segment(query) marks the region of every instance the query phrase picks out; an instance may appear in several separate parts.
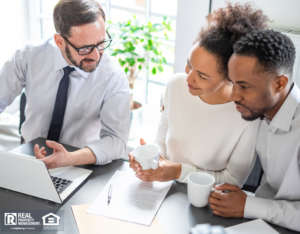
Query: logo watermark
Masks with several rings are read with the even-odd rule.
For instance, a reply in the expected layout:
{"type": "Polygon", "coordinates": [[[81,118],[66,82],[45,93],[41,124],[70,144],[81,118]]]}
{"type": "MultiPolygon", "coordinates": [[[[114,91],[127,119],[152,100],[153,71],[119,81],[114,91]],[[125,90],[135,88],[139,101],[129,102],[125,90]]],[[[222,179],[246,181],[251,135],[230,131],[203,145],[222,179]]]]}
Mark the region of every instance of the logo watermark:
{"type": "Polygon", "coordinates": [[[39,210],[32,210],[28,211],[24,210],[20,211],[18,210],[10,211],[6,210],[1,212],[1,220],[5,221],[1,223],[2,231],[40,231],[44,230],[49,231],[64,231],[64,222],[63,211],[39,210]]]}
{"type": "Polygon", "coordinates": [[[17,222],[17,213],[5,213],[4,216],[5,220],[4,221],[4,225],[18,225],[16,224],[17,222]]]}

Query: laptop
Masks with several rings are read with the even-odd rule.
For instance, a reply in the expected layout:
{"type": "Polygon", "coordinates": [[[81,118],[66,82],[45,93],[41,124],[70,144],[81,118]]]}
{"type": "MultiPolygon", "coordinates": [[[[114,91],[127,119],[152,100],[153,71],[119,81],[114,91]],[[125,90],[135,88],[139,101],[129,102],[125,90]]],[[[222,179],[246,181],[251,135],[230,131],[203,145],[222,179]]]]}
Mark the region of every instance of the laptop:
{"type": "Polygon", "coordinates": [[[0,187],[10,190],[57,203],[62,204],[70,197],[74,194],[74,193],[87,179],[92,172],[91,170],[75,167],[73,166],[47,170],[45,163],[32,156],[16,152],[8,152],[0,151],[0,187]]]}

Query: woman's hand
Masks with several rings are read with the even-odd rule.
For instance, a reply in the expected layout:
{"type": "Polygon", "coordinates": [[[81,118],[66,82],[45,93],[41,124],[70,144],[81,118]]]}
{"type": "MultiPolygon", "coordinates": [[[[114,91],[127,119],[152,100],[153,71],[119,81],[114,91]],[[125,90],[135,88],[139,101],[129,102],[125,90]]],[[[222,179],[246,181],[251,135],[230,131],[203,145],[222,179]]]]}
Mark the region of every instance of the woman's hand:
{"type": "MultiPolygon", "coordinates": [[[[134,157],[132,152],[130,152],[128,156],[129,156],[129,162],[130,166],[129,164],[130,168],[131,168],[136,172],[137,172],[143,169],[141,168],[140,164],[136,161],[135,162],[134,157]]],[[[147,144],[146,143],[143,139],[142,137],[140,140],[140,144],[143,145],[147,144]]]]}
{"type": "Polygon", "coordinates": [[[137,171],[136,176],[140,179],[144,181],[150,182],[157,181],[163,182],[173,180],[175,179],[179,179],[181,172],[181,164],[172,162],[167,160],[160,156],[159,165],[157,169],[141,170],[137,171]]]}
{"type": "MultiPolygon", "coordinates": [[[[142,169],[139,163],[134,160],[134,157],[132,153],[130,153],[129,156],[130,167],[136,172],[136,177],[144,181],[150,182],[155,181],[159,181],[161,182],[168,181],[176,179],[179,179],[181,172],[181,164],[172,162],[168,160],[167,160],[160,156],[159,165],[157,169],[142,170],[142,169]]],[[[146,144],[142,138],[141,140],[141,145],[146,144]]]]}

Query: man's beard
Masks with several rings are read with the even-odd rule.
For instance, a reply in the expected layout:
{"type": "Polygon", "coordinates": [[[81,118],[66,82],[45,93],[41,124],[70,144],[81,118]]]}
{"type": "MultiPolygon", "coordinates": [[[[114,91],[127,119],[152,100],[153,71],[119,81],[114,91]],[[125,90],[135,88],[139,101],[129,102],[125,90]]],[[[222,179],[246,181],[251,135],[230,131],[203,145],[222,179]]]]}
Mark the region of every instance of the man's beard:
{"type": "Polygon", "coordinates": [[[96,62],[95,67],[91,69],[84,68],[83,63],[83,61],[91,62],[96,60],[91,59],[87,59],[87,58],[84,59],[78,64],[72,56],[68,46],[66,46],[65,53],[66,51],[66,55],[70,62],[75,66],[86,72],[92,73],[98,66],[101,60],[102,56],[101,52],[100,54],[99,52],[100,57],[98,62],[96,62]]]}
{"type": "Polygon", "coordinates": [[[262,95],[261,101],[257,107],[255,108],[250,108],[238,102],[235,102],[235,104],[239,105],[249,110],[251,114],[247,116],[243,116],[243,114],[241,114],[242,118],[247,121],[252,121],[257,119],[263,116],[271,107],[272,99],[270,93],[270,91],[266,91],[263,96],[262,95]]]}

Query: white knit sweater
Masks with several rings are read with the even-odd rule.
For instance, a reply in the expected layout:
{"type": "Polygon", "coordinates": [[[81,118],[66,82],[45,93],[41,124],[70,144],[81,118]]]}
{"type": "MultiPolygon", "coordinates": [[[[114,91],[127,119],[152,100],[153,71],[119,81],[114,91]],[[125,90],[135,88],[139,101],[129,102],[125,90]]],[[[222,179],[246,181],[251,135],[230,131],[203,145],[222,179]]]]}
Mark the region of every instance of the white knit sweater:
{"type": "Polygon", "coordinates": [[[192,96],[189,92],[185,74],[175,74],[167,83],[164,99],[164,110],[161,115],[161,118],[154,144],[159,147],[162,156],[168,160],[182,164],[182,169],[180,177],[178,181],[183,182],[187,182],[189,174],[196,171],[202,171],[214,175],[217,184],[224,182],[237,185],[241,187],[246,180],[253,166],[255,159],[255,146],[260,120],[249,122],[242,119],[240,114],[236,109],[234,102],[217,105],[210,105],[204,102],[197,96],[192,96]]]}

